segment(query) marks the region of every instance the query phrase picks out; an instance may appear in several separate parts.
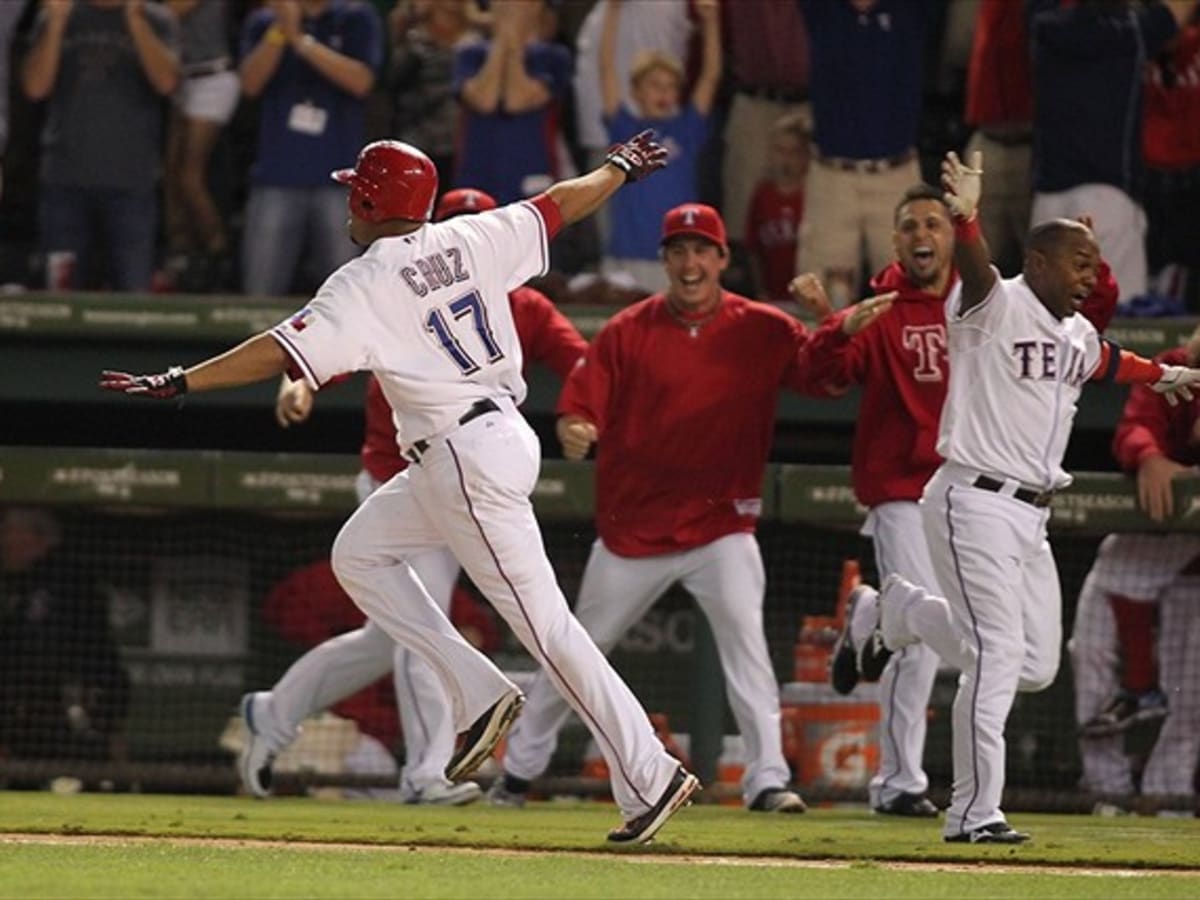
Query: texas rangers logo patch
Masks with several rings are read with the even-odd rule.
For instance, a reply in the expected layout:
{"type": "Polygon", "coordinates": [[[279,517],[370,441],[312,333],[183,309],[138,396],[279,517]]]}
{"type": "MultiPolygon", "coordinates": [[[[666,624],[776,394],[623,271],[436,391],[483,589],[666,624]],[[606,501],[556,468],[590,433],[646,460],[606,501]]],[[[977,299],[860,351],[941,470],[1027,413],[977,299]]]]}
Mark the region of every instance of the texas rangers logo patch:
{"type": "Polygon", "coordinates": [[[287,323],[290,328],[296,332],[301,332],[307,327],[309,321],[313,315],[311,308],[306,307],[294,315],[287,323]]]}

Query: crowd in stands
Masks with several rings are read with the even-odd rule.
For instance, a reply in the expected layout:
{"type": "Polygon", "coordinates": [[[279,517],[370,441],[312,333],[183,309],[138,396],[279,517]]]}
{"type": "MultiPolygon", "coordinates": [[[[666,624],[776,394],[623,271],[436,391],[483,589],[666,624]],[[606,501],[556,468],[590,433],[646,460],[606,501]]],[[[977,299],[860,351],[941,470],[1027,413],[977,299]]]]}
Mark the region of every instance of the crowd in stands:
{"type": "Polygon", "coordinates": [[[477,186],[507,203],[595,163],[611,143],[649,125],[663,135],[674,157],[666,175],[622,193],[596,220],[574,227],[556,246],[555,275],[544,285],[555,300],[621,303],[663,287],[656,242],[663,212],[683,201],[712,202],[730,223],[734,257],[725,280],[751,296],[784,302],[790,276],[810,270],[824,280],[836,307],[861,297],[865,276],[890,260],[893,199],[922,178],[932,182],[945,149],[981,149],[988,168],[984,229],[1007,275],[1019,267],[1021,237],[1033,217],[1089,214],[1119,283],[1125,313],[1149,315],[1200,311],[1200,20],[1194,0],[1038,0],[998,3],[977,0],[440,0],[13,0],[0,5],[0,128],[7,188],[0,210],[0,281],[17,287],[263,295],[304,294],[357,251],[344,234],[344,191],[327,178],[371,138],[394,137],[421,146],[437,163],[443,187],[477,186]]]}

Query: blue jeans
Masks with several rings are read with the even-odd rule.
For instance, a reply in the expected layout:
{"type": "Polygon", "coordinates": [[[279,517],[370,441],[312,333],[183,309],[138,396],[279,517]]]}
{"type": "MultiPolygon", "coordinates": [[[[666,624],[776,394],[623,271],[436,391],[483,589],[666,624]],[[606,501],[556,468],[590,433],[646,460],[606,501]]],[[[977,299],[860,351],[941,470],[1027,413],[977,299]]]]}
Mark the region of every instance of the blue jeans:
{"type": "Polygon", "coordinates": [[[289,293],[301,260],[313,268],[315,275],[322,280],[359,253],[347,234],[347,193],[345,188],[332,184],[328,187],[302,188],[254,186],[247,203],[242,244],[242,290],[251,295],[281,296],[289,293]]]}
{"type": "Polygon", "coordinates": [[[76,264],[69,288],[77,289],[83,284],[81,273],[89,270],[98,244],[107,248],[111,286],[117,291],[149,291],[153,272],[158,222],[157,190],[152,183],[144,187],[126,189],[42,184],[39,189],[40,242],[43,253],[70,252],[76,255],[76,264]]]}

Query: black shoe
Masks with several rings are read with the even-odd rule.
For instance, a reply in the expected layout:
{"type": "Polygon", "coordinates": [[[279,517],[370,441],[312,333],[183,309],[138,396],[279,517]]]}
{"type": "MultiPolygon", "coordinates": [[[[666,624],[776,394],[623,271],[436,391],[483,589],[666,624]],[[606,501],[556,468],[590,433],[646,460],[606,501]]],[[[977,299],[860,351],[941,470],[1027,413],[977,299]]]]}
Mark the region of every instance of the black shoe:
{"type": "Polygon", "coordinates": [[[891,649],[887,648],[884,642],[881,630],[877,625],[864,644],[860,654],[858,667],[863,681],[877,683],[893,653],[891,649]]]}
{"type": "Polygon", "coordinates": [[[924,795],[908,793],[902,793],[891,800],[873,808],[875,813],[887,815],[924,818],[936,818],[939,813],[938,808],[924,795]]]}
{"type": "Polygon", "coordinates": [[[620,827],[609,832],[607,838],[610,842],[623,843],[647,843],[665,823],[679,808],[690,804],[691,797],[700,787],[699,780],[680,765],[657,803],[649,811],[626,822],[620,827]]]}
{"type": "Polygon", "coordinates": [[[793,813],[805,813],[807,807],[800,795],[795,791],[781,787],[765,789],[759,792],[749,807],[749,811],[762,812],[793,813]]]}
{"type": "Polygon", "coordinates": [[[841,695],[849,695],[860,680],[857,655],[854,648],[852,630],[852,623],[856,607],[862,595],[864,586],[860,585],[851,592],[846,611],[844,624],[833,647],[830,659],[829,676],[831,686],[835,692],[841,695]]]}
{"type": "Polygon", "coordinates": [[[520,691],[513,689],[504,695],[474,722],[466,734],[462,744],[446,765],[445,774],[450,781],[459,781],[473,773],[490,756],[517,716],[525,701],[525,697],[520,691]]]}
{"type": "Polygon", "coordinates": [[[959,843],[972,843],[1020,844],[1030,840],[1031,835],[1012,829],[1004,820],[985,825],[971,831],[943,837],[946,842],[959,843]]]}
{"type": "Polygon", "coordinates": [[[1080,736],[1087,738],[1107,737],[1123,733],[1134,727],[1162,720],[1169,714],[1166,697],[1158,688],[1138,694],[1122,691],[1113,698],[1104,710],[1080,726],[1080,736]]]}

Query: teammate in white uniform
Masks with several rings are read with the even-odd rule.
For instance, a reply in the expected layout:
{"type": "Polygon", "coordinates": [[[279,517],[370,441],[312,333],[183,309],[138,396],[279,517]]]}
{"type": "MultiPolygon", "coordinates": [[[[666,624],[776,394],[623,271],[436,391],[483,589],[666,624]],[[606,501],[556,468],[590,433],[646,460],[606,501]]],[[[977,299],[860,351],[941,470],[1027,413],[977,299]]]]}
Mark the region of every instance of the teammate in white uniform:
{"type": "Polygon", "coordinates": [[[355,370],[374,371],[394,412],[402,450],[414,464],[370,496],[348,520],[333,544],[332,562],[339,581],[358,606],[396,641],[416,652],[442,679],[463,744],[446,769],[448,779],[464,779],[492,753],[525,701],[519,690],[489,659],[465,641],[414,575],[407,560],[431,549],[447,546],[591,730],[612,772],[612,791],[626,821],[607,836],[614,842],[645,842],[694,794],[699,782],[665,751],[640,704],[571,614],[546,554],[529,497],[539,475],[540,449],[536,435],[516,409],[527,391],[521,372],[522,355],[506,294],[548,267],[548,243],[563,224],[582,220],[624,184],[665,166],[667,153],[647,132],[613,148],[603,167],[552,186],[542,195],[486,213],[427,225],[437,187],[436,169],[424,153],[398,141],[380,141],[365,147],[355,168],[333,174],[349,186],[350,235],[366,252],[333,273],[306,307],[278,326],[186,371],[179,367],[151,376],[105,371],[99,384],[105,389],[158,398],[241,385],[293,372],[317,388],[334,375],[355,370]]]}
{"type": "Polygon", "coordinates": [[[1058,219],[1035,227],[1029,235],[1023,275],[1003,280],[992,266],[976,217],[982,172],[979,153],[968,168],[951,152],[942,166],[946,200],[956,218],[956,260],[962,288],[946,298],[950,380],[936,448],[945,461],[927,484],[921,500],[922,520],[937,580],[946,596],[940,598],[894,574],[858,604],[877,620],[859,658],[864,677],[877,677],[892,651],[923,640],[962,673],[953,710],[953,789],[942,836],[952,842],[1020,843],[1030,836],[1010,828],[1000,807],[1005,768],[1004,726],[1017,691],[1038,691],[1050,685],[1058,670],[1062,633],[1060,584],[1046,532],[1050,499],[1072,481],[1061,465],[1082,385],[1091,378],[1150,384],[1156,392],[1192,399],[1189,385],[1200,381],[1200,370],[1158,364],[1136,356],[1099,337],[1092,323],[1074,313],[1095,286],[1100,256],[1090,229],[1078,222],[1058,219]]]}

